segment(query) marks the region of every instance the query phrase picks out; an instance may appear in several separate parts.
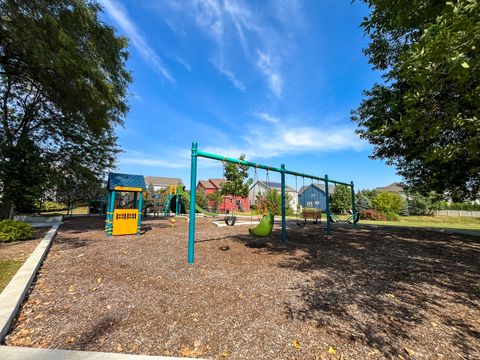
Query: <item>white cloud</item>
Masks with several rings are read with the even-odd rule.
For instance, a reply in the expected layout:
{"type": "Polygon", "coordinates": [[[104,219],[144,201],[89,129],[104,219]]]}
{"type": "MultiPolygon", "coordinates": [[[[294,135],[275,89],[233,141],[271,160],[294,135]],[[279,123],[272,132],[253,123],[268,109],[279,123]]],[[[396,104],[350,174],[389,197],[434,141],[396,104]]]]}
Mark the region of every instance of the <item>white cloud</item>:
{"type": "MultiPolygon", "coordinates": [[[[285,12],[279,11],[283,7],[275,2],[264,2],[265,10],[260,12],[252,3],[241,0],[196,0],[189,2],[166,2],[169,9],[177,13],[176,17],[185,16],[190,17],[199,29],[214,42],[215,47],[212,64],[223,75],[237,88],[245,92],[247,87],[240,77],[235,65],[239,64],[238,53],[239,46],[248,65],[264,79],[269,90],[276,98],[282,98],[285,79],[283,72],[284,61],[291,53],[291,34],[296,31],[297,24],[285,12]],[[272,16],[276,18],[275,22],[270,21],[272,16]]],[[[302,7],[294,0],[289,0],[286,4],[287,8],[291,10],[297,20],[302,13],[302,7]]],[[[301,21],[306,22],[303,16],[301,21]]]]}
{"type": "Polygon", "coordinates": [[[237,78],[234,72],[227,68],[225,66],[221,60],[216,60],[212,59],[211,62],[220,73],[226,76],[229,81],[238,89],[243,92],[247,91],[246,90],[246,87],[242,81],[237,78]]]}
{"type": "Polygon", "coordinates": [[[248,128],[247,134],[239,141],[236,142],[242,145],[226,147],[218,146],[207,147],[205,151],[217,153],[226,156],[237,157],[241,154],[246,154],[248,159],[266,159],[283,155],[302,154],[314,154],[348,150],[359,151],[366,147],[367,143],[360,139],[352,126],[345,126],[331,125],[327,128],[322,128],[310,126],[285,125],[287,122],[267,113],[254,113],[255,116],[268,122],[268,125],[260,123],[258,125],[248,128]]]}
{"type": "Polygon", "coordinates": [[[272,123],[277,123],[281,120],[279,118],[265,112],[254,112],[253,115],[258,118],[264,121],[272,123]]]}
{"type": "Polygon", "coordinates": [[[270,89],[278,98],[282,98],[283,85],[283,81],[282,76],[278,70],[278,60],[273,61],[272,55],[264,52],[258,51],[258,59],[256,65],[265,76],[267,80],[268,85],[270,89]]]}
{"type": "Polygon", "coordinates": [[[127,12],[114,1],[112,0],[100,0],[100,2],[112,19],[118,24],[147,63],[166,78],[173,82],[174,78],[163,64],[162,60],[150,46],[140,33],[135,25],[129,17],[127,12]]]}

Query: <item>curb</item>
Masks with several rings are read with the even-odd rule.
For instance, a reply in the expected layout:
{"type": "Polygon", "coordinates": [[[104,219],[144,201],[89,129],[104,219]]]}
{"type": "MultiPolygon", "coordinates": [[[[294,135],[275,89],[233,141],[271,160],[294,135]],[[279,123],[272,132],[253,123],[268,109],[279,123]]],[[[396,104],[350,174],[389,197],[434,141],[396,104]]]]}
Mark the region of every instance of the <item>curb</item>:
{"type": "Polygon", "coordinates": [[[51,349],[29,348],[20,347],[0,346],[0,358],[4,359],[15,360],[35,359],[36,360],[116,360],[165,360],[186,359],[188,358],[142,355],[137,355],[117,353],[95,352],[51,349]]]}
{"type": "Polygon", "coordinates": [[[33,252],[17,272],[8,284],[0,294],[0,343],[3,343],[12,323],[18,312],[29,290],[31,285],[34,280],[41,265],[47,254],[60,225],[60,223],[55,223],[51,228],[33,252]]]}

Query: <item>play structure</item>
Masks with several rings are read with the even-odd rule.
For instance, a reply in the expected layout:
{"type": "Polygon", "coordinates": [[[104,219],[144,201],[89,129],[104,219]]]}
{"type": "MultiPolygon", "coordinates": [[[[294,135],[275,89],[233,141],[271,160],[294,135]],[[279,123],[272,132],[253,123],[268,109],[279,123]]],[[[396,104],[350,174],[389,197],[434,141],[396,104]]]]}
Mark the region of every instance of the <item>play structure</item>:
{"type": "Polygon", "coordinates": [[[146,188],[145,185],[144,177],[140,175],[134,175],[114,173],[110,173],[108,177],[107,188],[108,192],[107,199],[107,206],[105,231],[108,236],[117,235],[140,234],[140,230],[143,204],[143,195],[146,188]]]}
{"type": "MultiPolygon", "coordinates": [[[[193,142],[191,152],[191,169],[190,188],[195,190],[197,179],[197,161],[199,157],[220,161],[224,163],[230,163],[249,166],[255,169],[263,169],[269,172],[275,172],[280,173],[281,177],[281,238],[284,243],[287,241],[286,232],[286,202],[285,179],[286,175],[290,175],[324,182],[326,195],[326,235],[331,233],[331,218],[328,187],[329,183],[344,185],[351,188],[352,204],[352,213],[356,221],[352,221],[352,225],[355,227],[360,215],[356,212],[354,186],[353,182],[347,183],[329,179],[328,176],[322,177],[287,170],[284,164],[279,168],[214,154],[198,150],[197,142],[193,142]]],[[[188,257],[188,263],[194,263],[195,240],[195,213],[197,209],[196,198],[196,194],[193,190],[189,197],[190,203],[188,257]]],[[[267,212],[262,218],[259,224],[254,228],[249,230],[251,235],[260,236],[266,236],[270,234],[272,230],[274,221],[274,214],[267,212]]]]}

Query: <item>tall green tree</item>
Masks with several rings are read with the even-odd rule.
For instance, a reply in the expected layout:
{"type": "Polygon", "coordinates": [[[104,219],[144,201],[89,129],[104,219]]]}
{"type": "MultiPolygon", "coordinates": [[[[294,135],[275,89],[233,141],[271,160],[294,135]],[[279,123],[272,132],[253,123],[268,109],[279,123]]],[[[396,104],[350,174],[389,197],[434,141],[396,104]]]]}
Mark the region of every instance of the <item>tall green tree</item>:
{"type": "MultiPolygon", "coordinates": [[[[221,191],[222,195],[231,195],[235,197],[244,197],[244,198],[248,196],[249,188],[253,181],[252,179],[249,179],[248,171],[249,167],[245,165],[229,163],[224,164],[224,175],[225,181],[222,185],[221,191]]],[[[245,159],[245,155],[243,154],[239,156],[240,161],[245,159]]]]}
{"type": "Polygon", "coordinates": [[[378,83],[364,93],[364,99],[351,118],[359,125],[359,135],[374,145],[373,158],[385,159],[388,164],[395,165],[400,175],[404,177],[409,187],[424,194],[434,191],[441,194],[448,193],[455,198],[477,198],[480,190],[480,95],[480,2],[476,0],[441,1],[433,0],[392,1],[387,0],[365,0],[371,10],[369,17],[361,24],[371,40],[365,52],[374,68],[383,72],[383,83],[378,83]]]}
{"type": "Polygon", "coordinates": [[[351,188],[345,185],[336,185],[333,192],[331,196],[331,203],[330,205],[332,209],[337,211],[346,212],[347,210],[352,208],[351,188]]]}
{"type": "MultiPolygon", "coordinates": [[[[100,20],[101,7],[96,2],[77,0],[1,0],[0,5],[0,139],[0,184],[3,200],[12,201],[26,207],[32,202],[30,197],[36,197],[48,179],[57,173],[59,179],[67,166],[74,161],[79,176],[86,176],[85,181],[71,182],[72,187],[87,183],[92,177],[101,178],[107,170],[113,167],[118,149],[113,127],[122,124],[122,120],[128,109],[126,98],[128,85],[131,78],[125,67],[128,54],[126,50],[127,42],[125,38],[116,36],[115,30],[100,20]],[[30,154],[18,162],[19,154],[30,154]],[[28,196],[20,193],[18,189],[23,189],[28,196]]],[[[57,185],[62,188],[68,184],[63,181],[57,185]]]]}

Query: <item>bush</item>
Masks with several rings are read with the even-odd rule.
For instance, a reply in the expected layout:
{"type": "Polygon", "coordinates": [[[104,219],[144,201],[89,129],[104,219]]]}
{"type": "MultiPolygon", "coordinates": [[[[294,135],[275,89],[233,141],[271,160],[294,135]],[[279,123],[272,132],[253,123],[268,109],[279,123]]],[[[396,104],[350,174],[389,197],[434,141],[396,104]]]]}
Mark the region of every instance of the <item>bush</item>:
{"type": "Polygon", "coordinates": [[[387,221],[387,217],[385,214],[375,210],[365,210],[361,212],[361,219],[364,220],[384,221],[387,221]]]}
{"type": "Polygon", "coordinates": [[[41,209],[43,211],[60,211],[68,209],[66,208],[68,207],[64,204],[50,201],[46,201],[42,204],[41,209]]]}
{"type": "Polygon", "coordinates": [[[392,212],[398,213],[402,209],[404,205],[404,201],[401,195],[397,193],[387,192],[382,192],[376,196],[372,202],[374,209],[378,211],[383,213],[392,212]]]}
{"type": "Polygon", "coordinates": [[[34,228],[30,224],[23,222],[19,222],[11,220],[4,220],[0,222],[0,241],[7,242],[13,241],[26,240],[32,238],[35,232],[34,228]]]}
{"type": "Polygon", "coordinates": [[[385,214],[387,221],[398,221],[400,220],[400,216],[397,213],[393,212],[388,212],[385,214]]]}

